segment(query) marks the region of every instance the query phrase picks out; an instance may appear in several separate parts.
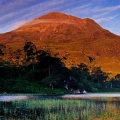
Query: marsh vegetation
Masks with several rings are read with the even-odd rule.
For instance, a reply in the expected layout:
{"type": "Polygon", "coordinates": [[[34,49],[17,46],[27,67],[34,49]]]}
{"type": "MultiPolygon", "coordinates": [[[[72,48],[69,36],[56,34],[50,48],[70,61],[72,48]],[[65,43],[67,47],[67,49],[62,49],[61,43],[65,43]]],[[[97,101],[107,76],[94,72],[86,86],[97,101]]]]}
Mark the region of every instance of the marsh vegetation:
{"type": "Polygon", "coordinates": [[[0,119],[3,120],[26,120],[119,120],[120,118],[120,98],[112,97],[107,98],[103,98],[82,99],[43,99],[45,98],[39,99],[33,99],[23,100],[4,102],[0,102],[0,119]]]}

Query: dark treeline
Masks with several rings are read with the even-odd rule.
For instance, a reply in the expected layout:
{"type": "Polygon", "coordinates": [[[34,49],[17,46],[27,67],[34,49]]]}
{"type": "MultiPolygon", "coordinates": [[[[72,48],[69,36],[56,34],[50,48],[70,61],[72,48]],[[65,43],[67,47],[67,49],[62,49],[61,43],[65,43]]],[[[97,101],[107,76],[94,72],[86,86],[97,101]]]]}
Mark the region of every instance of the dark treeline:
{"type": "Polygon", "coordinates": [[[23,49],[24,49],[24,58],[22,62],[21,61],[21,50],[16,50],[14,53],[16,62],[7,62],[1,59],[4,57],[6,47],[4,45],[0,45],[0,58],[1,56],[0,65],[0,93],[5,93],[3,92],[12,93],[31,93],[52,94],[60,94],[77,92],[81,92],[85,90],[89,92],[96,92],[111,91],[115,91],[119,89],[120,81],[120,74],[116,75],[115,78],[109,79],[109,74],[105,72],[99,67],[89,68],[86,64],[82,63],[81,63],[76,67],[71,67],[69,70],[62,61],[63,60],[59,58],[55,55],[51,55],[48,51],[42,50],[37,50],[36,46],[31,42],[26,42],[23,49]]]}

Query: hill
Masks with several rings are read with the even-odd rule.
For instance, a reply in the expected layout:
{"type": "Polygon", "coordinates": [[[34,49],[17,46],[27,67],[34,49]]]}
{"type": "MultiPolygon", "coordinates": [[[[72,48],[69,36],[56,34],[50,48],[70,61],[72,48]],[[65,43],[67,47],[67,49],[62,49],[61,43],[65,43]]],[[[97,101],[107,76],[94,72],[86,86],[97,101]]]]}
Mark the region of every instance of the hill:
{"type": "MultiPolygon", "coordinates": [[[[57,55],[61,58],[67,58],[63,60],[68,68],[74,65],[76,65],[75,66],[80,63],[83,62],[89,66],[89,67],[93,67],[100,66],[103,70],[107,72],[112,73],[112,76],[117,74],[120,73],[120,63],[119,65],[120,57],[120,46],[119,48],[120,40],[120,36],[118,36],[105,29],[104,29],[93,20],[88,18],[83,19],[73,16],[62,13],[56,12],[51,12],[51,13],[44,15],[29,22],[23,25],[17,29],[7,33],[1,34],[0,35],[0,43],[6,45],[7,47],[6,53],[3,59],[9,60],[10,56],[10,51],[14,52],[18,49],[22,50],[22,54],[23,54],[23,49],[25,41],[30,41],[34,43],[38,49],[50,50],[51,53],[57,55]]],[[[13,54],[12,57],[15,59],[13,54]]],[[[22,55],[21,59],[24,57],[22,55]]]]}

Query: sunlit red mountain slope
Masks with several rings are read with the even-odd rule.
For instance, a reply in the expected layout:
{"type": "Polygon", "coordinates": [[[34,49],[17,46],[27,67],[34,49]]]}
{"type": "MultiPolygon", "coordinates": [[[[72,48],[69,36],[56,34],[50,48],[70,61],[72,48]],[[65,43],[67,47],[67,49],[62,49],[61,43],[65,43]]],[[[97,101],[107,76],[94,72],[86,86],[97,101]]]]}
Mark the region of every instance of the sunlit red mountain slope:
{"type": "Polygon", "coordinates": [[[55,12],[51,12],[53,13],[50,13],[35,19],[27,23],[15,30],[4,34],[0,34],[0,43],[4,44],[9,47],[14,51],[14,50],[19,48],[19,49],[23,50],[24,42],[26,41],[30,41],[34,43],[37,47],[37,49],[48,49],[54,54],[58,54],[59,57],[65,57],[68,59],[64,60],[64,61],[68,67],[79,64],[81,62],[82,62],[86,63],[89,67],[100,66],[103,70],[107,72],[111,72],[114,75],[118,73],[120,73],[120,46],[119,48],[120,42],[120,36],[118,36],[104,29],[100,26],[93,20],[88,18],[83,19],[61,13],[55,12]]]}

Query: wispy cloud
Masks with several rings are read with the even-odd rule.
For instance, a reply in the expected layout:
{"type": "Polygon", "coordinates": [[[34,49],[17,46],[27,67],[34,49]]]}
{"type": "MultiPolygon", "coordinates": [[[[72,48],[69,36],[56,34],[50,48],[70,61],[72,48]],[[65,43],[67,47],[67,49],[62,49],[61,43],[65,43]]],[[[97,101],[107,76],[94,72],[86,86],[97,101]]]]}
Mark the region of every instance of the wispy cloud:
{"type": "Polygon", "coordinates": [[[120,14],[118,12],[114,13],[117,9],[117,11],[120,10],[120,5],[118,5],[116,6],[109,7],[103,8],[94,8],[94,12],[95,11],[92,17],[92,18],[98,22],[99,23],[106,21],[109,21],[114,19],[119,16],[120,16],[120,14]]]}
{"type": "Polygon", "coordinates": [[[85,17],[87,16],[99,22],[102,21],[102,22],[105,21],[111,20],[117,17],[118,16],[120,15],[117,13],[113,14],[113,12],[120,10],[120,5],[112,6],[108,7],[96,6],[95,7],[93,3],[91,3],[84,5],[75,7],[71,9],[64,10],[65,13],[69,13],[74,14],[80,17],[85,17]]]}
{"type": "Polygon", "coordinates": [[[13,30],[19,27],[29,21],[20,21],[18,22],[17,22],[13,24],[11,24],[11,27],[13,30]]]}
{"type": "MultiPolygon", "coordinates": [[[[5,3],[4,10],[5,8],[9,9],[10,12],[7,11],[9,10],[0,11],[0,15],[1,15],[0,19],[0,23],[4,23],[2,24],[0,24],[0,28],[1,27],[6,29],[9,25],[9,28],[13,29],[16,26],[16,28],[20,25],[14,25],[14,24],[19,23],[23,23],[23,21],[27,21],[35,18],[46,13],[51,11],[55,11],[57,10],[59,11],[65,4],[65,3],[69,1],[70,0],[59,0],[59,2],[55,0],[51,0],[51,1],[48,0],[41,2],[39,0],[35,0],[39,2],[36,3],[38,4],[34,3],[34,5],[24,6],[27,4],[31,2],[31,4],[34,0],[21,0],[15,1],[17,0],[10,0],[13,1],[9,3],[5,3]],[[22,8],[15,10],[17,6],[18,7],[19,7],[22,6],[22,8]],[[14,27],[11,26],[13,25],[14,27]]],[[[2,9],[1,7],[0,9],[2,9]]]]}
{"type": "Polygon", "coordinates": [[[3,31],[8,32],[12,30],[14,30],[27,22],[28,21],[15,21],[17,22],[13,22],[9,24],[4,25],[1,27],[0,28],[0,32],[3,33],[5,32],[3,31]]]}
{"type": "Polygon", "coordinates": [[[2,0],[0,4],[0,14],[3,14],[4,16],[4,13],[8,13],[19,10],[20,9],[23,7],[24,7],[28,4],[32,3],[34,0],[12,0],[8,1],[8,0],[5,2],[5,0],[2,0]]]}
{"type": "MultiPolygon", "coordinates": [[[[93,19],[97,22],[104,24],[109,21],[112,21],[119,17],[120,8],[120,2],[118,2],[119,4],[108,4],[108,3],[113,0],[76,0],[72,1],[68,0],[0,0],[0,29],[4,28],[4,30],[7,30],[7,27],[10,31],[10,28],[13,29],[16,27],[17,27],[26,21],[31,20],[33,19],[49,12],[55,11],[62,12],[76,16],[82,18],[88,17],[93,19]],[[15,27],[12,27],[13,26],[15,27]]],[[[117,3],[116,0],[115,2],[117,3]]]]}
{"type": "MultiPolygon", "coordinates": [[[[33,6],[26,7],[21,10],[22,9],[15,11],[13,11],[9,13],[3,15],[0,19],[0,21],[10,18],[17,16],[19,17],[17,19],[20,17],[21,18],[26,18],[30,19],[27,17],[31,17],[31,19],[35,17],[36,16],[43,14],[49,11],[57,10],[58,9],[59,11],[59,6],[60,4],[63,5],[65,4],[63,3],[69,0],[61,0],[58,2],[55,0],[50,0],[52,1],[47,1],[33,5],[33,6]],[[19,15],[21,15],[22,13],[22,16],[18,16],[19,15]]],[[[12,4],[11,3],[6,6],[6,9],[8,5],[9,6],[8,8],[18,5],[18,4],[25,5],[24,0],[21,0],[20,3],[15,2],[14,5],[12,4]]],[[[34,1],[32,0],[26,0],[26,4],[27,2],[28,1],[34,1]]]]}
{"type": "Polygon", "coordinates": [[[100,23],[101,22],[112,20],[119,16],[120,16],[120,14],[117,14],[117,15],[105,17],[100,18],[96,19],[96,22],[100,23]]]}
{"type": "MultiPolygon", "coordinates": [[[[27,24],[22,25],[25,26],[30,26],[43,23],[55,23],[53,24],[59,23],[72,24],[76,24],[68,20],[56,19],[36,19],[34,20],[31,22],[32,21],[25,23],[27,24]]],[[[19,23],[18,25],[20,25],[19,23]]],[[[23,20],[23,22],[24,22],[24,21],[23,20]]]]}
{"type": "Polygon", "coordinates": [[[94,10],[96,12],[107,12],[105,11],[110,12],[117,10],[120,10],[120,5],[118,5],[116,6],[104,7],[93,7],[95,8],[91,10],[94,10]]]}
{"type": "Polygon", "coordinates": [[[91,4],[87,4],[80,6],[75,7],[71,9],[70,8],[63,11],[63,12],[71,14],[79,15],[86,14],[89,12],[89,8],[90,9],[92,4],[90,3],[91,4]]]}

